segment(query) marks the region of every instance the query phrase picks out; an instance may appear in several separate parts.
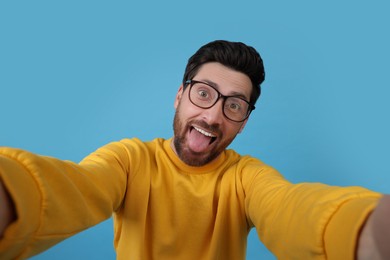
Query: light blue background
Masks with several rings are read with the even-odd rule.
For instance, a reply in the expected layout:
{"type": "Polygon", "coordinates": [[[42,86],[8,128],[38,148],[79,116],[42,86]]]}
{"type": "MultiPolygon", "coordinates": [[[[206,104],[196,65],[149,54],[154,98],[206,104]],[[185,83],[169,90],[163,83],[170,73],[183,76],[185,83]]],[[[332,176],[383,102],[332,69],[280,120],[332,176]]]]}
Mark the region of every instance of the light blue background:
{"type": "MultiPolygon", "coordinates": [[[[202,45],[214,39],[225,39],[244,42],[257,48],[264,60],[266,69],[266,81],[263,85],[263,94],[244,131],[231,146],[242,154],[251,154],[274,166],[293,182],[322,182],[333,185],[359,185],[382,192],[390,193],[389,149],[390,145],[389,102],[390,21],[388,1],[204,1],[1,1],[0,9],[0,145],[24,148],[37,153],[78,161],[97,148],[109,142],[127,137],[138,137],[145,140],[161,137],[169,138],[172,134],[173,101],[181,80],[187,59],[202,45]]],[[[114,259],[112,240],[112,221],[109,220],[70,239],[33,259],[114,259]]],[[[251,231],[248,248],[248,259],[274,259],[260,243],[255,233],[251,231]]]]}

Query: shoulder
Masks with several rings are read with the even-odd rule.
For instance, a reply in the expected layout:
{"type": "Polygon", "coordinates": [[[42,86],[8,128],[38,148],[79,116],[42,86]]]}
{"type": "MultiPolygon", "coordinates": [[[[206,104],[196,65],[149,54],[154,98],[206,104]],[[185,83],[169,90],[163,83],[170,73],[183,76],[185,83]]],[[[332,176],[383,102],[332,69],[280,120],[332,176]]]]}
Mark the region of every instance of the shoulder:
{"type": "Polygon", "coordinates": [[[226,151],[226,159],[235,163],[238,170],[245,171],[250,171],[259,172],[267,170],[275,170],[274,168],[269,165],[265,163],[260,159],[252,156],[250,155],[241,155],[235,151],[230,149],[226,151]]]}
{"type": "Polygon", "coordinates": [[[117,141],[111,142],[99,148],[88,156],[82,160],[83,162],[90,161],[90,160],[95,161],[99,159],[99,158],[104,159],[112,158],[109,160],[115,160],[119,162],[131,162],[134,164],[138,162],[143,161],[147,158],[147,155],[153,154],[158,147],[162,147],[164,139],[157,138],[153,140],[149,141],[142,141],[137,138],[128,138],[117,141]]]}
{"type": "Polygon", "coordinates": [[[226,153],[227,160],[231,161],[235,168],[235,171],[243,182],[253,182],[256,178],[257,180],[261,179],[264,180],[270,178],[274,180],[278,179],[283,180],[283,176],[273,167],[267,164],[260,159],[249,155],[239,155],[236,151],[232,150],[227,150],[226,153]]]}
{"type": "Polygon", "coordinates": [[[158,149],[162,149],[166,140],[162,138],[156,138],[152,140],[147,141],[143,141],[137,138],[125,138],[127,139],[123,139],[118,142],[111,143],[113,144],[111,145],[118,146],[122,146],[129,150],[132,150],[132,152],[137,152],[135,151],[142,152],[148,152],[153,151],[158,149]]]}

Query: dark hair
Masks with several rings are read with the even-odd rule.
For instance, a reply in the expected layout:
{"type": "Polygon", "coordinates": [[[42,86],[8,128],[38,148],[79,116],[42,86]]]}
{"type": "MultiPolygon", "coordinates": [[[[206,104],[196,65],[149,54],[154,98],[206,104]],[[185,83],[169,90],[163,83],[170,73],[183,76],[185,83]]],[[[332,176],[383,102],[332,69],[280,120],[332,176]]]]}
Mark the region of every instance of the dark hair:
{"type": "Polygon", "coordinates": [[[264,68],[262,59],[258,52],[253,47],[248,46],[241,42],[233,42],[222,40],[216,40],[201,47],[194,55],[189,58],[185,71],[183,79],[183,84],[185,88],[186,86],[185,82],[195,76],[201,66],[202,65],[209,62],[217,62],[236,71],[246,74],[251,80],[253,89],[252,90],[250,99],[250,103],[254,105],[261,94],[261,84],[265,78],[264,68]]]}

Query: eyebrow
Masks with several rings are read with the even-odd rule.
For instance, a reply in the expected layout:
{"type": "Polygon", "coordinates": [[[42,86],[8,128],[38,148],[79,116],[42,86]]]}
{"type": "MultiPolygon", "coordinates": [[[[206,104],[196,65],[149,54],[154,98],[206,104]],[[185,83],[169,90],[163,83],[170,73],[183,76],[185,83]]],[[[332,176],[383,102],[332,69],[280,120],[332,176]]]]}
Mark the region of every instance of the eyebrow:
{"type": "MultiPolygon", "coordinates": [[[[224,96],[232,96],[241,98],[247,101],[248,102],[247,98],[244,94],[239,92],[234,91],[232,92],[227,95],[224,96]]],[[[202,81],[214,87],[219,91],[220,91],[220,87],[216,83],[206,79],[202,80],[199,81],[202,81]]]]}

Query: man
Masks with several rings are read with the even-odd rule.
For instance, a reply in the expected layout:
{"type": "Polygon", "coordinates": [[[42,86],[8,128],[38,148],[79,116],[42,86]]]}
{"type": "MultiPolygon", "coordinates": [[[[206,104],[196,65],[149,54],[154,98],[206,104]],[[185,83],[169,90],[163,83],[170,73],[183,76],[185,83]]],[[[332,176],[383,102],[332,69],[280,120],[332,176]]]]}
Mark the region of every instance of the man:
{"type": "Polygon", "coordinates": [[[253,48],[241,43],[222,41],[217,41],[204,45],[189,60],[175,100],[174,136],[171,140],[158,139],[148,142],[143,142],[137,139],[127,139],[106,145],[87,157],[78,164],[37,155],[11,148],[0,148],[0,175],[3,183],[0,190],[3,237],[0,243],[0,259],[24,258],[36,254],[72,235],[105,220],[114,214],[115,232],[114,244],[119,259],[245,259],[246,241],[249,230],[254,226],[265,245],[280,259],[355,259],[383,259],[390,256],[385,244],[390,237],[390,226],[388,218],[390,207],[389,197],[358,187],[343,188],[311,183],[292,184],[285,180],[275,169],[250,156],[242,156],[226,148],[243,129],[260,94],[260,85],[264,79],[264,69],[261,57],[253,48]]]}

